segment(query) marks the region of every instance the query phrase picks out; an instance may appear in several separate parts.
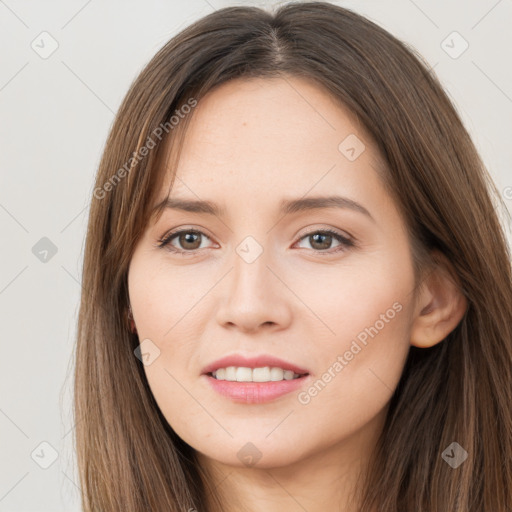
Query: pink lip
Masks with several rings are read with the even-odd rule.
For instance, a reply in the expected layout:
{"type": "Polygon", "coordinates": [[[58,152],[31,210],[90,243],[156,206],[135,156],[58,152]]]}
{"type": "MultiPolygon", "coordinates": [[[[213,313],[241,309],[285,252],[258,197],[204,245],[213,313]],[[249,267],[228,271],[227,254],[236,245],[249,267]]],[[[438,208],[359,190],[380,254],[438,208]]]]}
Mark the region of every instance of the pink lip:
{"type": "Polygon", "coordinates": [[[284,370],[291,370],[298,374],[305,374],[309,373],[308,370],[301,368],[296,365],[275,357],[263,354],[258,356],[250,357],[246,357],[234,354],[217,360],[203,368],[201,374],[208,374],[220,368],[225,368],[230,366],[254,368],[261,367],[278,367],[284,370]]]}
{"type": "Polygon", "coordinates": [[[233,401],[240,403],[263,403],[271,401],[296,390],[305,384],[305,382],[310,380],[308,371],[296,365],[275,357],[266,355],[261,355],[249,358],[239,355],[232,355],[220,359],[206,366],[202,371],[202,378],[205,378],[215,391],[224,396],[229,398],[233,401]],[[209,374],[214,371],[220,368],[225,368],[231,366],[252,368],[269,366],[270,367],[278,367],[284,370],[290,370],[303,376],[297,379],[268,382],[242,382],[217,380],[209,374]]]}
{"type": "Polygon", "coordinates": [[[296,379],[271,382],[243,382],[218,380],[211,376],[207,375],[202,375],[201,377],[208,380],[208,382],[215,391],[235,402],[250,404],[255,404],[269,402],[294,391],[305,385],[306,381],[310,381],[310,376],[304,376],[296,379]]]}

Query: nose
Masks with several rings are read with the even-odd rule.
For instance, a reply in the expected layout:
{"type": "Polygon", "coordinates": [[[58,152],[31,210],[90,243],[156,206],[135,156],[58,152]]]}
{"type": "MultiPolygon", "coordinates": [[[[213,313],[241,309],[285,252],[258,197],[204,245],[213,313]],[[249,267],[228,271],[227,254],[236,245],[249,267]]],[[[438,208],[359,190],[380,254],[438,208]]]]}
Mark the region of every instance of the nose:
{"type": "Polygon", "coordinates": [[[245,333],[254,333],[261,329],[282,330],[290,324],[292,316],[292,306],[291,302],[293,295],[286,286],[284,276],[280,276],[278,268],[269,261],[264,251],[256,260],[249,263],[236,254],[233,261],[234,267],[226,278],[216,315],[219,325],[232,329],[237,329],[245,333]]]}

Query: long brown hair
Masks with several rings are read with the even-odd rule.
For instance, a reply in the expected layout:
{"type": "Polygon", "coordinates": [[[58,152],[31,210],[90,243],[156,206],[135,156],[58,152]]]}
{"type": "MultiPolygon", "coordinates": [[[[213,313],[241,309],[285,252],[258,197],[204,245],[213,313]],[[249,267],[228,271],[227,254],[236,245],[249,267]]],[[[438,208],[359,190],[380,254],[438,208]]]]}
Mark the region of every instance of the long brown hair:
{"type": "Polygon", "coordinates": [[[83,285],[77,333],[75,389],[76,448],[84,511],[211,510],[216,491],[195,458],[195,452],[174,433],[160,411],[147,384],[142,363],[133,353],[142,340],[130,332],[126,316],[128,305],[127,270],[136,243],[146,227],[156,192],[163,182],[162,141],[168,140],[177,156],[195,104],[211,89],[233,78],[304,76],[314,81],[350,110],[366,129],[387,165],[383,177],[406,221],[419,280],[436,263],[429,258],[434,249],[446,255],[469,306],[460,324],[440,343],[429,349],[411,348],[369,471],[361,483],[361,510],[430,512],[434,511],[503,512],[512,509],[512,292],[510,251],[495,208],[505,207],[451,101],[421,56],[374,23],[348,9],[322,2],[284,4],[273,13],[254,7],[230,7],[219,10],[195,22],[163,46],[131,85],[112,126],[98,171],[91,204],[83,267],[83,285]],[[441,455],[455,441],[469,454],[467,460],[454,470],[441,455]]]}

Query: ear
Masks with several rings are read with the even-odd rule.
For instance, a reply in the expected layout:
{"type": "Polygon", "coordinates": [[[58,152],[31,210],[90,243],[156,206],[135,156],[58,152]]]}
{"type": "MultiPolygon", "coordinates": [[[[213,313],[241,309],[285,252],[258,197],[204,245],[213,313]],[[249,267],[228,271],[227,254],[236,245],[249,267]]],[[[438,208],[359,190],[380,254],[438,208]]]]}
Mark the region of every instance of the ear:
{"type": "Polygon", "coordinates": [[[427,275],[419,288],[411,331],[411,345],[421,348],[431,347],[445,339],[459,324],[467,309],[467,301],[460,288],[453,266],[442,252],[435,250],[432,254],[437,264],[427,275]]]}

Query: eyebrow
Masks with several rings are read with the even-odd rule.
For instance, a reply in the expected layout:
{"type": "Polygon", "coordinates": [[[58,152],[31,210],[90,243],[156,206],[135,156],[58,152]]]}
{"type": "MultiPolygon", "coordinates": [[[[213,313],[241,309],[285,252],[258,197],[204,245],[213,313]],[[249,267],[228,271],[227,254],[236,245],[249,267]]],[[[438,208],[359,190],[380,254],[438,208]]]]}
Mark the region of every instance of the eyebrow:
{"type": "MultiPolygon", "coordinates": [[[[367,209],[359,203],[343,196],[319,196],[296,199],[283,200],[280,204],[279,212],[284,215],[305,211],[328,208],[336,208],[352,210],[363,214],[375,222],[375,219],[367,209]]],[[[210,201],[198,200],[191,200],[167,197],[154,207],[153,212],[161,208],[166,208],[195,213],[201,213],[221,217],[225,215],[226,209],[210,201]]]]}

